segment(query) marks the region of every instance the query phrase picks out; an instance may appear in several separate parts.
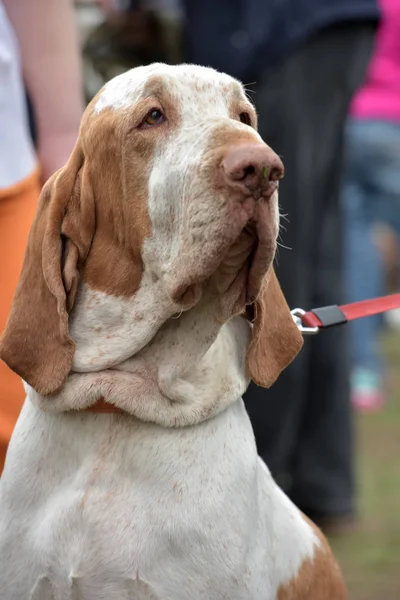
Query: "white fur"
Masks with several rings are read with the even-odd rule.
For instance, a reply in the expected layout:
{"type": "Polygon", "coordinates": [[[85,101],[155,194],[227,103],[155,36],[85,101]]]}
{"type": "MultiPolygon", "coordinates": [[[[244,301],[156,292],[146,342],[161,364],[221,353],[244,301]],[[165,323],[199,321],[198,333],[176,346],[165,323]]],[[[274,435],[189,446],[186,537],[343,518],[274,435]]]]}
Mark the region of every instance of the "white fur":
{"type": "MultiPolygon", "coordinates": [[[[107,108],[118,110],[130,107],[138,100],[149,77],[153,75],[159,75],[165,77],[170,77],[174,82],[186,79],[186,84],[181,97],[184,103],[195,94],[190,88],[190,83],[198,83],[200,80],[212,85],[231,84],[235,80],[227,75],[205,67],[185,64],[174,66],[159,63],[155,63],[148,66],[144,66],[133,69],[114,78],[104,86],[98,98],[94,109],[97,114],[107,108]]],[[[219,101],[215,96],[210,96],[210,101],[219,101]]],[[[190,110],[190,104],[187,104],[187,109],[190,110]]]]}
{"type": "MultiPolygon", "coordinates": [[[[0,487],[0,598],[7,600],[275,600],[279,586],[292,580],[305,559],[312,558],[319,541],[300,513],[278,487],[257,454],[252,430],[241,397],[248,383],[245,356],[252,326],[243,318],[231,314],[231,306],[225,306],[219,278],[203,283],[195,300],[184,312],[170,298],[175,280],[195,272],[202,260],[214,264],[218,238],[228,245],[232,229],[241,230],[234,207],[224,196],[210,195],[210,183],[202,168],[215,148],[214,133],[222,126],[239,133],[250,129],[229,117],[228,85],[245,100],[240,84],[227,76],[202,67],[154,65],[130,71],[107,84],[96,102],[95,115],[107,108],[123,112],[140,98],[150,74],[166,77],[171,91],[180,101],[182,123],[178,132],[156,149],[149,184],[149,212],[153,230],[143,249],[144,274],[138,291],[132,299],[117,298],[82,285],[71,318],[71,333],[76,343],[73,369],[64,388],[55,396],[43,398],[27,385],[27,399],[12,438],[0,487]],[[127,411],[125,416],[67,412],[88,407],[101,397],[127,411]]],[[[271,199],[271,234],[276,236],[278,225],[277,195],[271,199]]],[[[256,142],[261,141],[255,130],[247,133],[256,142]]]]}
{"type": "Polygon", "coordinates": [[[76,350],[73,362],[73,371],[78,372],[91,372],[112,367],[119,364],[142,349],[154,336],[163,323],[175,313],[179,311],[179,307],[173,304],[158,284],[153,284],[149,275],[145,272],[138,291],[133,297],[128,299],[120,298],[114,299],[105,293],[91,289],[84,284],[79,291],[71,322],[71,334],[76,343],[76,350]]]}

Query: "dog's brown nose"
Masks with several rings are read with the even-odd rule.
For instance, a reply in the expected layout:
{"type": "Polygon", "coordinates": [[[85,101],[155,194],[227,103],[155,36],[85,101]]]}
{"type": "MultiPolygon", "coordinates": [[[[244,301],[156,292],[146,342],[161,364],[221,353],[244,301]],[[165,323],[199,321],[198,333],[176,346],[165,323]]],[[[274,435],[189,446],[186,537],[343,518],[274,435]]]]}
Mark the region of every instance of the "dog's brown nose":
{"type": "Polygon", "coordinates": [[[259,144],[243,144],[233,148],[227,153],[222,162],[222,167],[224,175],[225,183],[232,191],[241,192],[247,196],[252,195],[257,199],[262,195],[265,197],[271,196],[277,187],[277,182],[284,176],[284,167],[279,157],[272,149],[265,145],[259,144]]]}

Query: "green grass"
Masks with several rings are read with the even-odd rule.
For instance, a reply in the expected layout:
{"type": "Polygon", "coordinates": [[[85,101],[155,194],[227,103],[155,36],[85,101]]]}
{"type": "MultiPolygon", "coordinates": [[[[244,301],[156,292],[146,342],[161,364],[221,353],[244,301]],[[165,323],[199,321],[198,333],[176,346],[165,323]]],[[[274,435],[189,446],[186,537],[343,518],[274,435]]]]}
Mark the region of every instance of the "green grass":
{"type": "Polygon", "coordinates": [[[391,369],[391,382],[387,405],[380,413],[360,416],[356,415],[358,498],[359,524],[357,532],[339,539],[330,540],[334,551],[342,567],[348,587],[350,600],[400,600],[400,333],[388,335],[384,342],[384,347],[391,369]]]}

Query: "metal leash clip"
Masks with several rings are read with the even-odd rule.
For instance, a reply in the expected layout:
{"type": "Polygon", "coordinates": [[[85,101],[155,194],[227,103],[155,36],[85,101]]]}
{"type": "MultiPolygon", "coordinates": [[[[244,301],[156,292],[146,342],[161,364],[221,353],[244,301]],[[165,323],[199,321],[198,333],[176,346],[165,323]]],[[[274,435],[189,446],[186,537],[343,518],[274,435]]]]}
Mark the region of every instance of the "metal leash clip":
{"type": "Polygon", "coordinates": [[[303,324],[302,318],[307,312],[300,308],[296,308],[290,311],[293,319],[299,330],[303,335],[316,335],[319,331],[319,327],[315,326],[316,327],[308,327],[303,324]]]}

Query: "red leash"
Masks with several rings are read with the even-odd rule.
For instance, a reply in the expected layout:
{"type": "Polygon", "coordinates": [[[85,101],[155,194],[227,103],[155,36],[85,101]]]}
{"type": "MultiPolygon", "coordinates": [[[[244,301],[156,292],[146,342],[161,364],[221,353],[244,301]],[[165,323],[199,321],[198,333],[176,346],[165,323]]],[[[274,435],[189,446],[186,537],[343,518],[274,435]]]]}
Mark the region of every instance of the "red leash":
{"type": "Polygon", "coordinates": [[[318,333],[320,329],[324,329],[335,326],[345,324],[350,321],[382,313],[393,309],[400,308],[400,293],[372,299],[340,306],[334,305],[314,309],[307,312],[301,309],[295,309],[291,311],[293,317],[300,331],[304,334],[314,334],[318,333]]]}

